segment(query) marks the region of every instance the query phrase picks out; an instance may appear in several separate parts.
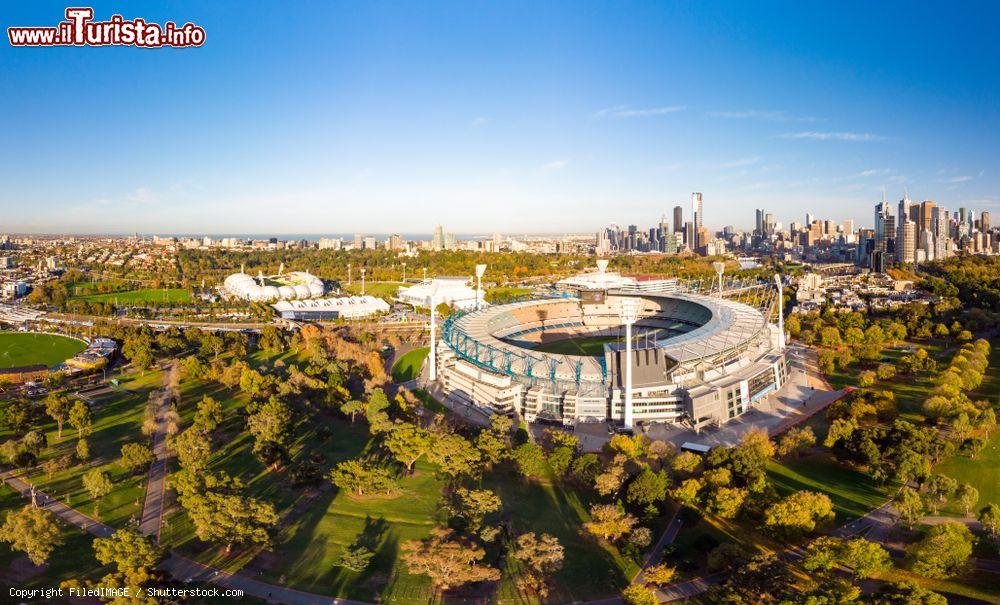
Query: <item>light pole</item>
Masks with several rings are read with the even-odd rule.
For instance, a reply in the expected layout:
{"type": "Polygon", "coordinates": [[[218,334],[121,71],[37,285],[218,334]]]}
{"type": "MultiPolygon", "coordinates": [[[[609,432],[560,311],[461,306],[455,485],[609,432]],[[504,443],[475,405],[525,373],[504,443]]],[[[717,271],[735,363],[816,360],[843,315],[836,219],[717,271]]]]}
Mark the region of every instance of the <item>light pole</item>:
{"type": "Polygon", "coordinates": [[[436,381],[436,317],[437,287],[431,289],[429,298],[430,310],[430,355],[429,378],[431,382],[436,381]]]}
{"type": "Polygon", "coordinates": [[[719,299],[723,298],[723,275],[725,268],[725,262],[714,262],[712,264],[718,276],[719,288],[719,299]]]}
{"type": "Polygon", "coordinates": [[[626,330],[625,384],[624,413],[624,426],[631,428],[633,424],[632,378],[632,325],[637,319],[640,299],[628,297],[622,300],[619,312],[621,321],[625,324],[626,330]]]}
{"type": "Polygon", "coordinates": [[[363,268],[359,271],[361,271],[361,295],[364,296],[365,294],[365,280],[366,270],[367,269],[363,268]]]}
{"type": "Polygon", "coordinates": [[[481,291],[481,281],[482,277],[488,265],[484,264],[477,264],[475,268],[475,273],[477,282],[476,293],[475,309],[478,310],[482,296],[481,291]]]}
{"type": "Polygon", "coordinates": [[[423,270],[423,280],[426,281],[427,281],[427,268],[425,267],[421,270],[423,270]]]}
{"type": "Polygon", "coordinates": [[[780,275],[776,273],[774,277],[778,292],[777,294],[778,308],[779,350],[784,350],[786,345],[783,324],[783,283],[780,275]]]}

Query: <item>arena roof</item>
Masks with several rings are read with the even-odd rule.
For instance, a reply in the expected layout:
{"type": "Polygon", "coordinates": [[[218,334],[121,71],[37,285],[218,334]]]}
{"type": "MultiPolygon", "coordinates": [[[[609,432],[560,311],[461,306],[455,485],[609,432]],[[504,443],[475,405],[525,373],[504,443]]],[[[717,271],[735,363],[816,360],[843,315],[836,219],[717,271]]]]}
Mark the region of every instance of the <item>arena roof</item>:
{"type": "MultiPolygon", "coordinates": [[[[559,380],[603,382],[607,375],[603,357],[573,356],[540,352],[505,341],[504,336],[530,324],[531,320],[517,319],[526,310],[533,310],[542,325],[553,328],[581,326],[582,313],[575,319],[565,305],[580,306],[577,297],[534,300],[491,307],[463,315],[446,328],[446,339],[453,350],[479,365],[501,372],[541,378],[552,377],[559,380]]],[[[714,358],[753,339],[767,327],[767,321],[760,311],[746,304],[726,299],[686,293],[645,293],[608,291],[609,305],[625,297],[637,297],[667,311],[661,317],[644,305],[636,325],[653,324],[666,318],[695,327],[686,333],[676,334],[649,344],[681,364],[692,365],[700,359],[714,358]]],[[[614,349],[624,348],[624,344],[613,343],[606,346],[614,349]]]]}

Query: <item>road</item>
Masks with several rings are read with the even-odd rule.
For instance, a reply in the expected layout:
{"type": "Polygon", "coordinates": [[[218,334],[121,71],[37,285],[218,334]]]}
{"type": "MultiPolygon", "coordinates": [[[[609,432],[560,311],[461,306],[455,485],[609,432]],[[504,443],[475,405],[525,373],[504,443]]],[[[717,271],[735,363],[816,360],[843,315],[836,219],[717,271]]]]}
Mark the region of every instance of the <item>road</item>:
{"type": "Polygon", "coordinates": [[[164,373],[164,386],[156,402],[156,428],[152,440],[155,459],[148,472],[146,492],[139,530],[143,535],[154,536],[158,544],[165,496],[166,478],[170,457],[166,446],[167,426],[165,416],[176,394],[179,378],[179,365],[174,359],[164,373]]]}

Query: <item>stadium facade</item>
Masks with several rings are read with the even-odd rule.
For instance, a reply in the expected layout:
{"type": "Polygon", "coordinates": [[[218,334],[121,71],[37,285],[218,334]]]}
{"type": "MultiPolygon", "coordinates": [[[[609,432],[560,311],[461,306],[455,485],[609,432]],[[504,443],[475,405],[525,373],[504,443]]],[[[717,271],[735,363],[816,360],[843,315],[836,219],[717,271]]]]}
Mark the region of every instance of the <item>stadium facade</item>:
{"type": "Polygon", "coordinates": [[[467,313],[455,312],[445,321],[436,355],[439,383],[448,397],[496,413],[516,413],[529,422],[544,421],[568,424],[611,420],[617,423],[663,421],[699,428],[727,422],[753,408],[784,384],[787,374],[782,328],[770,321],[780,300],[780,281],[720,284],[721,279],[687,286],[671,280],[660,292],[634,285],[605,289],[581,289],[570,295],[494,306],[467,313]],[[622,320],[625,306],[637,309],[637,317],[632,328],[631,374],[628,378],[622,320]],[[631,380],[631,398],[625,396],[625,385],[631,380]]]}
{"type": "Polygon", "coordinates": [[[242,271],[228,276],[223,282],[222,293],[228,297],[253,302],[265,302],[269,301],[307,299],[321,297],[326,291],[323,281],[310,273],[301,271],[285,273],[282,267],[278,274],[273,276],[265,276],[261,273],[254,277],[242,271]]]}

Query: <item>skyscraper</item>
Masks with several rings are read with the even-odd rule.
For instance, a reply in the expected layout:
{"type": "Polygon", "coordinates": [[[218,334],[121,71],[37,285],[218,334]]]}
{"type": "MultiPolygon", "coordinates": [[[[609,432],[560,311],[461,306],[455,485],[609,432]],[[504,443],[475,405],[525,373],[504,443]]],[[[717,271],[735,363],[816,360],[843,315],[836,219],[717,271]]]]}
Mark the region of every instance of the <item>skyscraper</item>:
{"type": "Polygon", "coordinates": [[[891,227],[888,222],[893,218],[889,206],[884,200],[875,206],[874,225],[876,250],[884,252],[887,250],[887,244],[888,240],[895,237],[894,230],[894,221],[891,227]]]}
{"type": "Polygon", "coordinates": [[[693,248],[697,249],[703,244],[699,240],[699,234],[703,225],[703,204],[702,193],[698,192],[694,192],[692,195],[692,206],[694,230],[694,235],[692,244],[693,248]]]}
{"type": "Polygon", "coordinates": [[[432,244],[433,251],[440,251],[445,247],[445,242],[443,226],[439,224],[435,227],[432,244]]]}
{"type": "Polygon", "coordinates": [[[683,232],[684,228],[683,217],[683,212],[682,207],[678,205],[674,207],[673,212],[673,230],[675,233],[679,232],[683,232]]]}
{"type": "Polygon", "coordinates": [[[925,229],[930,230],[933,219],[933,210],[936,205],[934,201],[922,201],[919,206],[919,215],[918,219],[919,227],[921,231],[925,229]]]}

